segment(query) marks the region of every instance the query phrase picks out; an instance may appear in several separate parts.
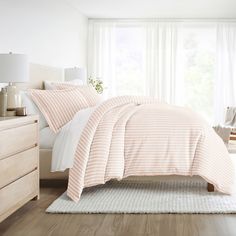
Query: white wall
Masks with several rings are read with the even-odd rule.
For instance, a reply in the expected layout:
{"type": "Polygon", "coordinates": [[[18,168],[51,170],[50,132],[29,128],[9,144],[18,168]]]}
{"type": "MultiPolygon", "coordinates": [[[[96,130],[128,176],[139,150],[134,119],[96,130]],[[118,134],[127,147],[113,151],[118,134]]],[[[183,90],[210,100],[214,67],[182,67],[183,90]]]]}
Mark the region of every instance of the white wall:
{"type": "Polygon", "coordinates": [[[209,18],[236,18],[236,0],[67,0],[90,18],[135,18],[133,19],[142,18],[209,18]]]}
{"type": "Polygon", "coordinates": [[[87,18],[63,0],[0,0],[0,53],[6,53],[10,52],[17,53],[23,53],[28,54],[31,62],[33,63],[58,67],[67,67],[76,66],[85,67],[87,58],[87,18]]]}

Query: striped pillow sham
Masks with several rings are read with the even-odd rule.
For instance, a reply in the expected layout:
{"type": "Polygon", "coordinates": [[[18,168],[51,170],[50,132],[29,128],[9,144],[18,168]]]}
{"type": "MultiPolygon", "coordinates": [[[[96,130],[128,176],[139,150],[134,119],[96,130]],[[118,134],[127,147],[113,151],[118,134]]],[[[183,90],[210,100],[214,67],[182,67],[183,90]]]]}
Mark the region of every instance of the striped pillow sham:
{"type": "Polygon", "coordinates": [[[77,85],[67,84],[59,83],[55,83],[53,84],[56,89],[63,90],[61,89],[75,88],[79,90],[86,100],[91,107],[94,106],[98,105],[102,100],[102,96],[97,93],[95,89],[91,86],[87,85],[77,85]]]}
{"type": "Polygon", "coordinates": [[[84,97],[78,89],[55,90],[39,90],[33,89],[28,91],[29,92],[33,100],[43,114],[48,123],[50,128],[56,133],[68,122],[72,119],[75,114],[80,110],[89,107],[89,105],[84,97]]]}

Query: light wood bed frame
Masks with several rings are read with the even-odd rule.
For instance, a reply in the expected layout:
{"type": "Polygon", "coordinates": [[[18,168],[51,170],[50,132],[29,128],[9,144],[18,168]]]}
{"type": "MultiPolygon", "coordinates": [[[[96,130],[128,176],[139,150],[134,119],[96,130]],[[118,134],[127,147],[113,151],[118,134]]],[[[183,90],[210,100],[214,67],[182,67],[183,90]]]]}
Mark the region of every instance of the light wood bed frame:
{"type": "MultiPolygon", "coordinates": [[[[63,68],[58,68],[41,65],[35,64],[31,64],[30,67],[30,83],[26,85],[24,85],[24,88],[29,88],[42,89],[44,88],[43,81],[47,80],[54,81],[63,81],[64,79],[64,72],[63,68]]],[[[51,165],[52,151],[51,149],[40,149],[40,180],[67,180],[68,178],[68,171],[62,172],[50,172],[51,165]]],[[[166,179],[170,178],[167,176],[164,177],[162,176],[157,176],[153,177],[147,178],[154,181],[166,179]]],[[[214,187],[212,184],[208,183],[207,185],[207,189],[210,193],[214,191],[214,187]]],[[[137,179],[140,177],[131,177],[132,180],[134,178],[137,179]]]]}

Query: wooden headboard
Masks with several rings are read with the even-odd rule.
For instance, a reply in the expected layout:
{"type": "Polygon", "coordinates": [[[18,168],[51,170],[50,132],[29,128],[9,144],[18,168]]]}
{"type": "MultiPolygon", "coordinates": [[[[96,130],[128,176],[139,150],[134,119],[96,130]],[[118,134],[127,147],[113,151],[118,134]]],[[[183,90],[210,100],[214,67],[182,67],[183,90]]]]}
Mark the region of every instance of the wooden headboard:
{"type": "Polygon", "coordinates": [[[25,88],[43,89],[43,81],[47,80],[52,81],[63,81],[64,79],[64,72],[63,68],[50,67],[48,66],[36,64],[30,64],[30,79],[29,83],[19,86],[25,88]]]}

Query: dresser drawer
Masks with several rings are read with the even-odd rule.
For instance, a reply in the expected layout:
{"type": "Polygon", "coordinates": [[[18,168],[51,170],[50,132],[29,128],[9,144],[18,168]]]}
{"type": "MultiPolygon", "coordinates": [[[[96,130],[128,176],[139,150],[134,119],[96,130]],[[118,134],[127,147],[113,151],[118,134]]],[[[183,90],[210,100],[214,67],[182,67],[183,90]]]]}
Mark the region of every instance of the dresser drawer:
{"type": "Polygon", "coordinates": [[[38,178],[38,170],[36,170],[14,182],[1,189],[0,190],[0,222],[12,213],[17,209],[22,206],[31,199],[38,195],[38,185],[39,187],[38,178]]]}
{"type": "Polygon", "coordinates": [[[8,157],[4,159],[0,160],[0,189],[6,185],[25,175],[30,172],[34,170],[38,167],[38,147],[35,147],[30,149],[12,156],[8,157]]]}
{"type": "Polygon", "coordinates": [[[4,130],[0,132],[0,159],[2,159],[8,156],[13,155],[17,153],[33,147],[37,145],[38,127],[37,123],[34,123],[30,124],[14,128],[4,130]]]}

